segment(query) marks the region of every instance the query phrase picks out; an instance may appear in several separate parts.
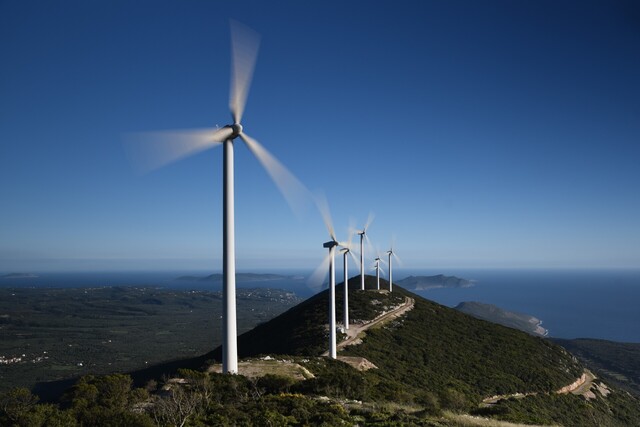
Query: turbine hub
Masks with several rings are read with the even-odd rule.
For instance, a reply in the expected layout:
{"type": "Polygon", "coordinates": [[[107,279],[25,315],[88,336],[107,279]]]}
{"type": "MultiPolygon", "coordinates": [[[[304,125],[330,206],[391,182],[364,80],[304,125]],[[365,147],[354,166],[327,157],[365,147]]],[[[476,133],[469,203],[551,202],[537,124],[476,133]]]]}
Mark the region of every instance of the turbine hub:
{"type": "Polygon", "coordinates": [[[239,136],[243,129],[242,125],[238,123],[234,123],[234,124],[229,126],[233,132],[231,136],[230,135],[230,139],[234,139],[239,136]]]}

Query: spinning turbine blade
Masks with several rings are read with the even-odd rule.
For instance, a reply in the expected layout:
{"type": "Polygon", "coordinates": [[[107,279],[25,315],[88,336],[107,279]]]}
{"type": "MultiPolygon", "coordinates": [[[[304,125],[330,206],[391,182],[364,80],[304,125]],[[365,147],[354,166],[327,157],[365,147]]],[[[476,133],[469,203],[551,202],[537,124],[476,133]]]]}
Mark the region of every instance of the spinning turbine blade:
{"type": "Polygon", "coordinates": [[[371,211],[368,216],[367,220],[364,226],[363,230],[366,231],[369,227],[373,221],[375,217],[375,216],[371,211]]]}
{"type": "Polygon", "coordinates": [[[322,288],[323,283],[325,278],[328,274],[331,255],[330,253],[326,254],[321,263],[312,274],[307,281],[307,284],[309,288],[318,293],[322,288]]]}
{"type": "Polygon", "coordinates": [[[332,240],[337,241],[331,218],[327,201],[325,195],[316,195],[316,204],[320,212],[326,227],[329,233],[332,240]]]}
{"type": "Polygon", "coordinates": [[[124,136],[124,147],[133,166],[139,173],[146,173],[188,156],[205,150],[219,144],[231,135],[233,131],[227,127],[218,128],[183,130],[129,133],[124,136]]]}
{"type": "Polygon", "coordinates": [[[232,115],[234,123],[240,123],[243,113],[247,96],[250,86],[260,42],[260,36],[255,32],[249,28],[231,19],[230,25],[231,29],[232,71],[231,86],[229,105],[232,115]]]}
{"type": "Polygon", "coordinates": [[[366,246],[366,252],[370,254],[377,253],[373,246],[370,239],[369,240],[368,234],[366,234],[364,235],[364,239],[366,246]]]}
{"type": "Polygon", "coordinates": [[[394,260],[395,259],[399,266],[403,266],[403,262],[402,261],[395,252],[392,252],[392,256],[394,260]]]}
{"type": "Polygon", "coordinates": [[[241,133],[240,136],[247,146],[262,165],[268,173],[280,191],[295,214],[300,215],[310,200],[311,196],[309,190],[278,160],[259,143],[245,133],[241,133]]]}
{"type": "Polygon", "coordinates": [[[349,250],[351,251],[348,252],[352,259],[356,265],[359,263],[359,259],[354,255],[353,251],[349,250]]]}

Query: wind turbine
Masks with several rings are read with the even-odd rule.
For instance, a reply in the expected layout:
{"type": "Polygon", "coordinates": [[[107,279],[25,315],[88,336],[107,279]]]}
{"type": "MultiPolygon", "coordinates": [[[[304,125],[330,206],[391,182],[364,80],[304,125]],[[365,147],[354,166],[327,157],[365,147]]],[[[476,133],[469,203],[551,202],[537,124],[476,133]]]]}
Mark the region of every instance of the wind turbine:
{"type": "Polygon", "coordinates": [[[373,214],[370,213],[366,222],[362,230],[357,232],[360,237],[360,262],[361,290],[365,291],[364,263],[364,239],[369,237],[366,237],[366,232],[368,228],[371,224],[374,218],[373,214]]]}
{"type": "Polygon", "coordinates": [[[223,144],[223,305],[223,373],[238,373],[237,348],[235,241],[234,208],[234,140],[239,137],[267,171],[291,206],[295,211],[295,204],[302,196],[307,197],[306,187],[281,163],[260,144],[245,133],[241,121],[252,77],[259,46],[259,35],[243,25],[231,20],[232,77],[229,104],[233,123],[220,128],[130,134],[125,147],[134,163],[138,165],[143,172],[147,172],[187,156],[223,144]]]}
{"type": "Polygon", "coordinates": [[[348,285],[348,256],[355,258],[350,248],[350,239],[346,246],[342,249],[343,257],[344,279],[344,326],[345,330],[349,330],[349,311],[348,296],[349,292],[348,285]]]}
{"type": "Polygon", "coordinates": [[[378,257],[376,257],[374,261],[375,261],[376,278],[377,284],[377,289],[379,292],[380,288],[380,263],[381,259],[378,255],[378,257]]]}
{"type": "Polygon", "coordinates": [[[329,252],[317,270],[312,275],[309,280],[311,282],[321,283],[326,273],[326,268],[328,263],[329,269],[329,358],[337,359],[336,329],[336,313],[335,290],[335,250],[338,245],[343,246],[347,248],[348,244],[342,244],[337,241],[332,223],[330,212],[325,198],[318,196],[316,199],[316,204],[322,216],[331,240],[323,244],[323,247],[329,249],[329,252]]]}
{"type": "Polygon", "coordinates": [[[393,283],[392,280],[392,258],[396,258],[396,260],[402,264],[400,261],[401,261],[398,257],[394,252],[393,249],[395,238],[394,239],[393,237],[392,242],[390,249],[386,252],[388,256],[389,272],[389,292],[392,292],[393,283]]]}

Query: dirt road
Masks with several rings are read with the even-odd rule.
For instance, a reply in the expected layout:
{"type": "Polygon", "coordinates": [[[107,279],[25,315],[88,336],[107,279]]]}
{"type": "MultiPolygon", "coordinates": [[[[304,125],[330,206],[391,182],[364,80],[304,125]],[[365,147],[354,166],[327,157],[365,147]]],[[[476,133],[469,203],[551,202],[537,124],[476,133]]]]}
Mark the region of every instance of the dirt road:
{"type": "MultiPolygon", "coordinates": [[[[401,305],[390,311],[375,318],[370,322],[365,324],[350,324],[349,329],[344,331],[348,335],[346,339],[337,344],[337,350],[339,351],[343,348],[349,345],[355,345],[361,342],[364,332],[370,328],[381,324],[401,316],[413,308],[415,302],[413,298],[405,297],[405,302],[401,305]]],[[[328,351],[322,354],[324,356],[328,356],[328,351]]]]}

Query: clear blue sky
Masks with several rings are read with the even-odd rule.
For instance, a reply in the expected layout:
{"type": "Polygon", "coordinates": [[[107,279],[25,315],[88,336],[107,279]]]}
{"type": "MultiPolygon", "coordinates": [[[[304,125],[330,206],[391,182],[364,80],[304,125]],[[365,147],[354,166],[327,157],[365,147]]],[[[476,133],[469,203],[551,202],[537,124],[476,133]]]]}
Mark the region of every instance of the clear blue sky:
{"type": "MultiPolygon", "coordinates": [[[[182,269],[220,270],[222,149],[212,149],[141,177],[132,171],[121,142],[125,132],[202,127],[229,124],[228,99],[230,65],[229,18],[237,19],[262,35],[262,44],[243,120],[245,130],[285,163],[310,189],[326,193],[338,233],[344,237],[350,217],[362,224],[371,210],[377,215],[369,233],[374,244],[385,250],[395,233],[397,251],[407,267],[640,267],[640,6],[634,1],[319,1],[56,1],[0,0],[0,272],[57,270],[182,269]]],[[[322,260],[327,234],[317,212],[295,217],[272,182],[244,145],[236,143],[237,269],[314,267],[322,260]]]]}

